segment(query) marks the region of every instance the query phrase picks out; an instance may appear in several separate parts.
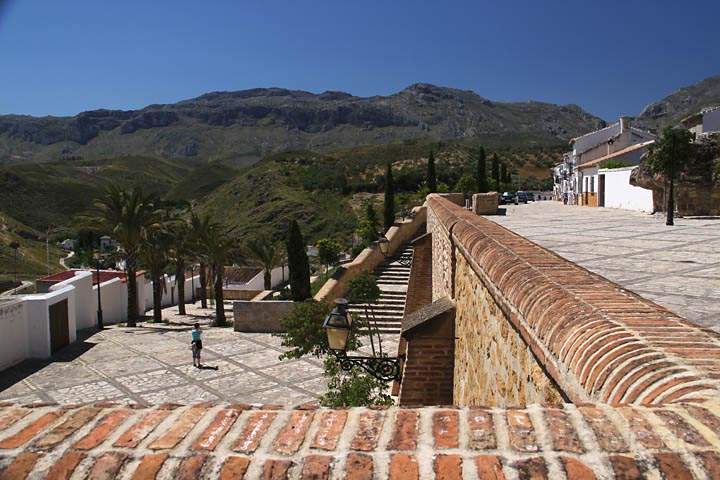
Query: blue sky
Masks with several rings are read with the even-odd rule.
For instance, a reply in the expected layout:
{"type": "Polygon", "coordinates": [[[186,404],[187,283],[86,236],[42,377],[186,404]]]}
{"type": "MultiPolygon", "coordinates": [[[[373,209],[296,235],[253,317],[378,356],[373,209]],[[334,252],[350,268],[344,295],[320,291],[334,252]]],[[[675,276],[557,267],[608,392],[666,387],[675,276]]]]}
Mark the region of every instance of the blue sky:
{"type": "Polygon", "coordinates": [[[340,90],[363,96],[390,94],[418,81],[472,90],[492,100],[538,100],[564,104],[575,103],[607,120],[622,114],[636,114],[649,102],[660,98],[680,87],[720,73],[720,39],[716,20],[720,17],[720,1],[560,1],[372,1],[318,0],[272,1],[170,1],[0,0],[0,113],[71,115],[94,108],[139,108],[152,103],[169,103],[211,91],[276,86],[313,91],[340,90]]]}

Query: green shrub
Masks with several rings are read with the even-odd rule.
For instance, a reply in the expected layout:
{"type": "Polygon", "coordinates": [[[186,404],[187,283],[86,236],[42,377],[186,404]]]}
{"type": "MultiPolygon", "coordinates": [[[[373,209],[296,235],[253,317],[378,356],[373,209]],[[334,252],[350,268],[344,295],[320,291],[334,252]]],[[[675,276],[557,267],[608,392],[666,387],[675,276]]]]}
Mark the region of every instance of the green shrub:
{"type": "Polygon", "coordinates": [[[349,372],[342,371],[334,358],[327,358],[325,362],[325,375],[329,378],[326,392],[322,396],[320,401],[323,406],[333,408],[378,405],[393,405],[393,400],[387,393],[387,384],[373,377],[359,367],[354,368],[349,372]]]}

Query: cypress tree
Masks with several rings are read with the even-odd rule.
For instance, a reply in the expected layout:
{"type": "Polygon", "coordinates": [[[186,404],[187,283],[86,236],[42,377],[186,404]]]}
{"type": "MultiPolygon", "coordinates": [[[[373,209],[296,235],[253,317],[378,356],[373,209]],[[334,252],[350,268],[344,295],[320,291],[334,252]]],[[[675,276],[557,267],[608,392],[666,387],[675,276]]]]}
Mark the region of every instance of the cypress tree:
{"type": "Polygon", "coordinates": [[[289,226],[287,242],[286,246],[289,272],[289,276],[292,300],[296,301],[302,301],[311,297],[309,263],[303,238],[296,220],[291,220],[289,226]]]}
{"type": "Polygon", "coordinates": [[[394,186],[392,171],[392,166],[389,161],[386,166],[384,201],[384,227],[386,232],[394,224],[395,220],[394,186]]]}
{"type": "Polygon", "coordinates": [[[486,166],[486,157],[485,152],[483,147],[481,146],[478,153],[476,168],[476,178],[477,190],[479,193],[483,193],[488,192],[489,188],[488,189],[486,166]]]}
{"type": "Polygon", "coordinates": [[[493,153],[491,159],[491,165],[493,178],[495,182],[495,187],[498,191],[501,189],[500,180],[500,167],[497,155],[493,153]]]}
{"type": "Polygon", "coordinates": [[[429,193],[435,193],[437,190],[437,180],[436,175],[434,154],[431,150],[428,160],[427,169],[427,185],[429,193]]]}
{"type": "Polygon", "coordinates": [[[501,166],[501,172],[500,176],[502,180],[503,183],[507,184],[508,174],[507,165],[504,163],[502,163],[501,166]]]}

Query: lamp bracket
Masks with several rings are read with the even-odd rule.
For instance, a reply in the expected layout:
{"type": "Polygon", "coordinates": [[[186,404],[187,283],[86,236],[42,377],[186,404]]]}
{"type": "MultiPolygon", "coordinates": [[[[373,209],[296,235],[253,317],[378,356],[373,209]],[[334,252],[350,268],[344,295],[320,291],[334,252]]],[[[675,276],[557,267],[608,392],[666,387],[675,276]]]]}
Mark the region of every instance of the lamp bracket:
{"type": "Polygon", "coordinates": [[[350,371],[356,366],[361,368],[374,377],[383,381],[400,380],[400,359],[397,357],[372,357],[348,356],[343,352],[333,352],[342,370],[346,371],[350,371]]]}

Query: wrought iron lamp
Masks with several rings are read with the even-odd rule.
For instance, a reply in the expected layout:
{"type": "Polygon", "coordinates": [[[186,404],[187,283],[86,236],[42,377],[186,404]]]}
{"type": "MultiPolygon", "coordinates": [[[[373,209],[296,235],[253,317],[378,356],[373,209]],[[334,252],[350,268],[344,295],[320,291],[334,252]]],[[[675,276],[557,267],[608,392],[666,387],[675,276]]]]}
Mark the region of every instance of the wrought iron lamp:
{"type": "Polygon", "coordinates": [[[96,275],[97,297],[97,328],[100,330],[104,329],[103,317],[103,313],[101,299],[101,288],[100,273],[101,261],[107,256],[100,251],[98,251],[93,255],[96,263],[96,275]]]}
{"type": "MultiPolygon", "coordinates": [[[[385,236],[381,236],[376,242],[384,258],[389,258],[389,253],[390,241],[385,236]]],[[[397,260],[402,266],[406,267],[410,267],[412,263],[412,254],[405,254],[398,256],[397,260]]]]}
{"type": "MultiPolygon", "coordinates": [[[[335,306],[326,318],[323,326],[327,335],[330,350],[337,360],[342,370],[351,371],[353,367],[360,367],[374,377],[383,381],[400,380],[400,358],[383,356],[380,348],[380,355],[376,356],[373,347],[373,356],[347,356],[348,341],[352,330],[352,318],[348,311],[348,301],[343,298],[335,299],[335,306]]],[[[373,332],[372,328],[368,330],[372,341],[373,332]]],[[[378,345],[380,341],[378,333],[378,345]]]]}

